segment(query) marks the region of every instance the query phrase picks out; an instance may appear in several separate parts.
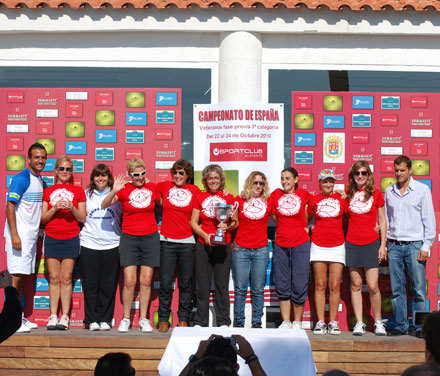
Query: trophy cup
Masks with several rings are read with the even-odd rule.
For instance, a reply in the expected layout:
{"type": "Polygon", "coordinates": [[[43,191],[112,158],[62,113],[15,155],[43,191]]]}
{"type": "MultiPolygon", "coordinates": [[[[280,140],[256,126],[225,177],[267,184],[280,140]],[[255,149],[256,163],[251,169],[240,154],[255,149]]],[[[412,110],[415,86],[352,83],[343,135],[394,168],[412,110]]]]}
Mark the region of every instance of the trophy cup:
{"type": "MultiPolygon", "coordinates": [[[[217,203],[214,208],[215,214],[220,223],[226,222],[235,212],[238,208],[239,204],[236,202],[232,205],[221,203],[217,203]]],[[[227,243],[224,231],[220,228],[218,228],[216,233],[211,239],[211,243],[217,245],[224,245],[227,243]]]]}

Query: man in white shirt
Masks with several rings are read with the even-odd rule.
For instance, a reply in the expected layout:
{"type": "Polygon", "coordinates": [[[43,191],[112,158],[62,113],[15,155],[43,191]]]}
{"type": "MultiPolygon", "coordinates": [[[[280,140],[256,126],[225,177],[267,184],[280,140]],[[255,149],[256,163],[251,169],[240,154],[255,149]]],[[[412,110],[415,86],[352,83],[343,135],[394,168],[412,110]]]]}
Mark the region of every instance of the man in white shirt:
{"type": "MultiPolygon", "coordinates": [[[[28,168],[24,169],[14,177],[10,185],[7,197],[6,212],[6,219],[4,234],[6,242],[5,247],[7,255],[8,270],[12,277],[12,285],[17,289],[20,298],[23,293],[25,276],[35,273],[36,247],[41,218],[43,190],[43,183],[40,173],[44,169],[47,158],[47,154],[46,150],[42,144],[36,143],[31,145],[28,151],[28,168]]],[[[30,329],[38,327],[38,325],[29,321],[23,316],[22,325],[17,331],[22,333],[26,332],[30,332],[30,329]]]]}
{"type": "Polygon", "coordinates": [[[412,172],[411,161],[407,156],[401,155],[394,160],[396,183],[387,188],[385,196],[387,221],[387,243],[392,293],[391,299],[395,321],[395,329],[388,331],[388,335],[400,335],[407,334],[409,326],[407,315],[406,274],[405,268],[407,269],[410,281],[413,288],[413,311],[426,311],[426,290],[425,267],[436,233],[436,224],[431,192],[427,186],[415,180],[411,176],[412,172]]]}

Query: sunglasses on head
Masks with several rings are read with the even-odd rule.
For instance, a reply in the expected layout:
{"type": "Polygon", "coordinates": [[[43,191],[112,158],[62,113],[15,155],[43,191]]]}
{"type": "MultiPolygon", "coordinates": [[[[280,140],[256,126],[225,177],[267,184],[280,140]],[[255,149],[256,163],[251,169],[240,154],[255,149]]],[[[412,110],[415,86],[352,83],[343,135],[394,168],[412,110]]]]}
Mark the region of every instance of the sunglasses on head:
{"type": "Polygon", "coordinates": [[[353,174],[354,176],[358,176],[362,175],[363,176],[367,176],[368,174],[368,172],[366,171],[354,171],[353,174]]]}
{"type": "Polygon", "coordinates": [[[144,172],[133,172],[129,174],[133,177],[145,176],[146,174],[146,170],[142,171],[144,172]]]}
{"type": "Polygon", "coordinates": [[[183,176],[185,175],[185,171],[182,171],[172,170],[172,174],[175,175],[179,175],[183,176]]]}
{"type": "Polygon", "coordinates": [[[72,170],[72,168],[70,167],[61,167],[63,166],[57,168],[57,170],[61,172],[65,170],[68,172],[71,172],[72,170]]]}
{"type": "Polygon", "coordinates": [[[258,185],[263,186],[266,184],[264,182],[260,181],[255,181],[254,180],[253,185],[258,185]]]}

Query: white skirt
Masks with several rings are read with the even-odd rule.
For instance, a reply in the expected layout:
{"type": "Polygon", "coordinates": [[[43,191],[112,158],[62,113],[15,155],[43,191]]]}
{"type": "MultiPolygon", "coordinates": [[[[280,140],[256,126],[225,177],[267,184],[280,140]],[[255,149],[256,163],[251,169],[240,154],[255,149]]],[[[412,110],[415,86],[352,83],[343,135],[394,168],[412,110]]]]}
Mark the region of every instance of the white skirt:
{"type": "Polygon", "coordinates": [[[314,261],[337,262],[345,265],[346,258],[345,253],[345,242],[341,245],[333,247],[322,247],[315,244],[311,241],[310,260],[311,262],[314,261]]]}

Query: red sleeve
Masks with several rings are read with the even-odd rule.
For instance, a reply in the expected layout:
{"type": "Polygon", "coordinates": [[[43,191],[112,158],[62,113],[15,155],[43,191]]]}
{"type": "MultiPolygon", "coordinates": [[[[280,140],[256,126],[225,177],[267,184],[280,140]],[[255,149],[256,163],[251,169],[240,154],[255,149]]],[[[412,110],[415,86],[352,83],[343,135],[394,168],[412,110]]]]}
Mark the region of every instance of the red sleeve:
{"type": "Polygon", "coordinates": [[[81,191],[80,196],[78,202],[82,202],[86,201],[86,197],[85,192],[81,187],[80,190],[81,191]]]}
{"type": "Polygon", "coordinates": [[[385,202],[382,193],[381,194],[380,190],[375,190],[375,195],[377,192],[376,201],[376,206],[379,208],[383,206],[384,206],[385,202]]]}

